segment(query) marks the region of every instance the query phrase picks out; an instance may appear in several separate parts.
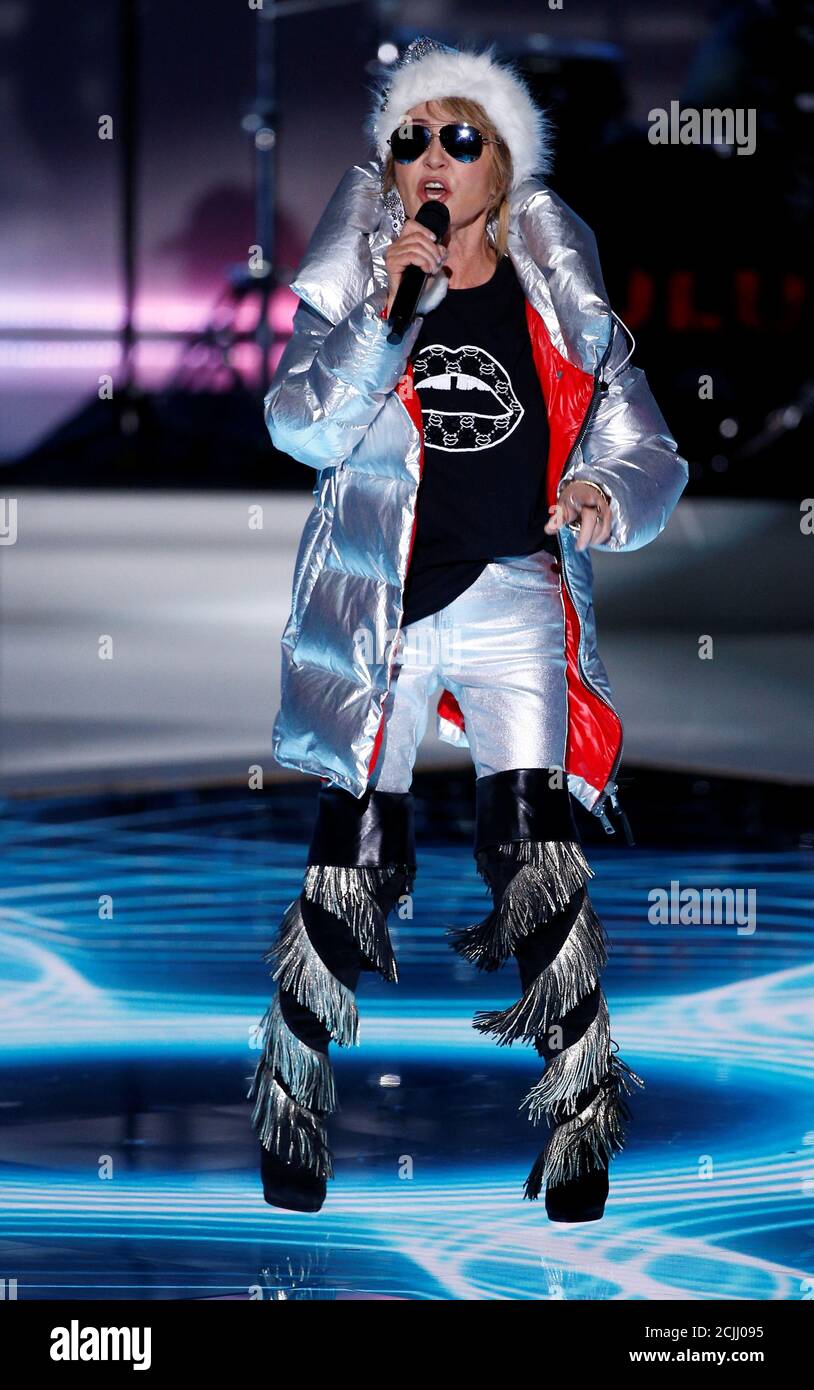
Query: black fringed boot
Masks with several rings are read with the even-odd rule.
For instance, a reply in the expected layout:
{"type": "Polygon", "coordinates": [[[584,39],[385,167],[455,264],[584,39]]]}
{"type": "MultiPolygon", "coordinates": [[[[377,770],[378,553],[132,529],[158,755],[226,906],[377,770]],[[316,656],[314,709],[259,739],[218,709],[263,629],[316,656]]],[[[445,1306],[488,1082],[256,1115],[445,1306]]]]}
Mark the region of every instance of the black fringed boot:
{"type": "Polygon", "coordinates": [[[506,1010],[476,1012],[473,1026],[505,1045],[526,1040],[547,1063],[543,1077],[522,1102],[535,1125],[545,1112],[555,1127],[524,1184],[524,1196],[534,1201],[546,1182],[545,1206],[550,1220],[571,1222],[601,1219],[608,1193],[608,1165],[613,1152],[622,1150],[624,1139],[623,1119],[632,1118],[622,1092],[645,1083],[612,1053],[608,1009],[598,980],[607,961],[608,940],[586,890],[592,872],[582,850],[565,781],[551,785],[553,769],[514,769],[478,779],[475,846],[477,867],[492,895],[493,910],[482,923],[449,932],[454,950],[486,972],[498,969],[511,954],[517,959],[523,995],[506,1010]]]}
{"type": "Polygon", "coordinates": [[[252,1122],[260,1140],[264,1198],[269,1204],[297,1211],[318,1211],[324,1203],[328,1178],[335,1174],[324,1119],[338,1108],[329,1042],[348,1047],[359,1043],[359,1020],[355,994],[361,972],[377,971],[388,981],[397,981],[397,970],[386,917],[404,893],[411,892],[416,865],[412,793],[388,793],[369,788],[361,799],[336,786],[321,786],[302,892],[285,913],[276,943],[263,957],[277,966],[271,975],[280,985],[262,1021],[263,1046],[247,1098],[255,1100],[252,1122]]]}

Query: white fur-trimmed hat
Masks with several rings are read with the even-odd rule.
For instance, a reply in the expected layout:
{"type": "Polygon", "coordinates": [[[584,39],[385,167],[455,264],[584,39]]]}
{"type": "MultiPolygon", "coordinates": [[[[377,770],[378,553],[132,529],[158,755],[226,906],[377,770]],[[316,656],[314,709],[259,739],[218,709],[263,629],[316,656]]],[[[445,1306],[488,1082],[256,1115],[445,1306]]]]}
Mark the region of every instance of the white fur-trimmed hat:
{"type": "Polygon", "coordinates": [[[534,101],[523,78],[511,63],[495,58],[496,42],[481,51],[453,48],[425,36],[419,36],[410,43],[386,82],[372,87],[373,102],[364,128],[383,163],[389,151],[388,137],[405,120],[409,109],[423,102],[459,96],[477,101],[485,110],[510,151],[513,167],[512,190],[531,175],[545,176],[550,172],[552,161],[552,132],[548,115],[534,101]]]}

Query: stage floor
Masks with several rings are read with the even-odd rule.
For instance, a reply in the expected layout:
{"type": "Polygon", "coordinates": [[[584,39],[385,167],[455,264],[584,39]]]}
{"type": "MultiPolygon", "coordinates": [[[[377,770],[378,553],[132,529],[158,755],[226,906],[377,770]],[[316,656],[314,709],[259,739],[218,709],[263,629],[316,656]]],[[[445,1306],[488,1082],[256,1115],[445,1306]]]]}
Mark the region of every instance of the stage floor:
{"type": "Polygon", "coordinates": [[[274,989],[263,958],[287,905],[299,890],[314,807],[315,784],[96,797],[6,799],[3,803],[2,968],[0,972],[0,1105],[3,1121],[0,1209],[2,1272],[21,1298],[144,1298],[797,1300],[809,1297],[814,1256],[814,1131],[810,1111],[814,1070],[812,820],[808,791],[640,773],[620,785],[638,843],[631,849],[583,815],[579,822],[595,876],[590,891],[613,944],[603,980],[619,1055],[647,1084],[633,1093],[626,1148],[612,1162],[610,1195],[603,1220],[570,1227],[548,1222],[543,1202],[523,1200],[522,1183],[546,1136],[517,1109],[543,1067],[528,1046],[501,1047],[471,1027],[476,1009],[504,1007],[520,996],[515,964],[486,976],[457,958],[445,940],[445,927],[478,921],[489,908],[472,856],[472,781],[427,773],[415,779],[419,862],[411,920],[389,919],[401,978],[396,986],[366,974],[360,987],[361,1047],[332,1050],[341,1109],[329,1122],[338,1170],[321,1213],[299,1216],[264,1204],[246,1091],[257,1058],[255,1029],[274,989]],[[650,893],[678,887],[742,889],[742,919],[703,924],[650,922],[650,893]]]}

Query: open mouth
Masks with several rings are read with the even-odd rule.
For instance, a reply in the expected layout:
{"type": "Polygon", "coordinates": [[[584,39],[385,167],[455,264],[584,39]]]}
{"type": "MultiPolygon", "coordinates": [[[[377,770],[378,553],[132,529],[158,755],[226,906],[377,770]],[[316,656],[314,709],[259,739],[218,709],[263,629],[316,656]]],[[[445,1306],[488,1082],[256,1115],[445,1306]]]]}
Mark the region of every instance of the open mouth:
{"type": "Polygon", "coordinates": [[[445,201],[450,195],[450,189],[443,180],[428,179],[423,181],[419,186],[419,193],[423,201],[430,200],[434,200],[445,201]]]}

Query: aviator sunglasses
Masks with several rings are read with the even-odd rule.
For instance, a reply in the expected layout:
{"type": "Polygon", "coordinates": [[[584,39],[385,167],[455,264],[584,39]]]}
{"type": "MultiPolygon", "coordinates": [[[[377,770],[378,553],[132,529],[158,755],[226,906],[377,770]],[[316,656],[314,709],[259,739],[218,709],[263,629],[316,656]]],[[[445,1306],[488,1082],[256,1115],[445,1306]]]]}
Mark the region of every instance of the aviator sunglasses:
{"type": "MultiPolygon", "coordinates": [[[[471,163],[480,158],[484,144],[497,144],[502,142],[488,140],[476,127],[464,122],[445,124],[438,132],[442,147],[450,156],[463,163],[471,163]]],[[[428,125],[407,121],[394,131],[388,140],[395,162],[405,164],[413,162],[427,150],[431,142],[433,133],[428,125]]]]}

